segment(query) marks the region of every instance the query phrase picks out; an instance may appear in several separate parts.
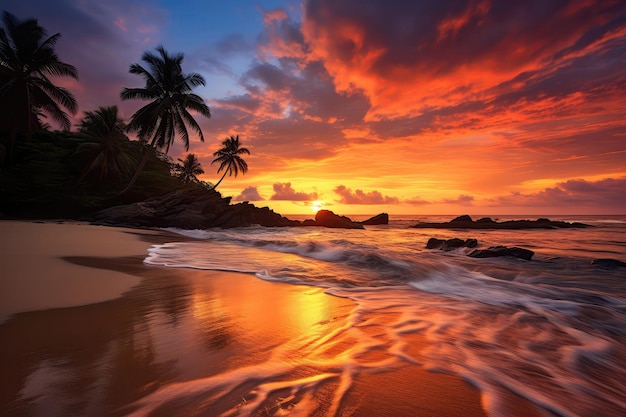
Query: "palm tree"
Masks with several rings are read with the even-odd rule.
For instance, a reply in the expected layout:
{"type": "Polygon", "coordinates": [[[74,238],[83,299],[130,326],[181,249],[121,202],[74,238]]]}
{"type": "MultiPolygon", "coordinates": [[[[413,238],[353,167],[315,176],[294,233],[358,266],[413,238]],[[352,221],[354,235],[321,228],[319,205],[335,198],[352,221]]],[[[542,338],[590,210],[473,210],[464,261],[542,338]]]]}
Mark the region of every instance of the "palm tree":
{"type": "Polygon", "coordinates": [[[202,168],[200,163],[195,154],[191,153],[186,156],[184,160],[179,158],[178,161],[181,162],[175,165],[174,170],[177,172],[183,183],[195,182],[199,182],[198,175],[204,174],[204,170],[202,168]]]}
{"type": "Polygon", "coordinates": [[[243,175],[248,171],[248,166],[245,160],[240,155],[246,154],[250,155],[249,149],[240,147],[238,134],[236,137],[231,136],[222,142],[222,148],[217,151],[212,155],[216,157],[211,163],[211,165],[216,162],[221,163],[216,173],[220,173],[224,169],[224,173],[220,180],[213,186],[213,190],[220,184],[227,174],[237,176],[240,170],[243,175]]]}
{"type": "Polygon", "coordinates": [[[9,157],[12,156],[15,140],[19,132],[30,136],[34,128],[42,125],[37,116],[48,115],[59,123],[64,130],[69,130],[71,124],[68,116],[61,108],[67,109],[70,113],[75,114],[78,106],[74,97],[67,89],[54,85],[48,77],[63,76],[78,80],[78,74],[75,67],[59,60],[54,50],[54,46],[60,37],[60,33],[48,37],[45,29],[39,25],[36,19],[19,20],[13,15],[5,11],[2,16],[5,28],[0,28],[0,115],[0,130],[9,131],[9,157]]]}
{"type": "Polygon", "coordinates": [[[78,127],[78,133],[86,141],[77,147],[74,156],[80,159],[86,158],[88,162],[86,163],[79,181],[93,171],[99,171],[99,180],[111,177],[115,179],[121,179],[128,170],[131,164],[131,159],[124,150],[124,146],[129,140],[125,133],[126,125],[119,115],[117,106],[99,107],[95,112],[86,112],[78,127]]]}
{"type": "MultiPolygon", "coordinates": [[[[193,88],[205,85],[205,80],[199,73],[186,74],[182,72],[183,53],[170,55],[161,44],[156,48],[157,54],[150,52],[145,52],[141,59],[148,64],[147,69],[136,63],[130,66],[129,72],[141,76],[145,82],[145,88],[123,88],[120,95],[123,100],[133,99],[152,100],[134,113],[129,124],[129,129],[136,132],[141,141],[159,149],[165,149],[166,154],[178,133],[187,151],[189,148],[189,139],[188,126],[198,134],[201,141],[205,141],[201,128],[189,111],[194,111],[208,118],[211,116],[210,110],[201,97],[191,92],[193,88]]],[[[148,153],[146,152],[131,182],[122,193],[128,191],[133,185],[146,162],[148,153]]]]}

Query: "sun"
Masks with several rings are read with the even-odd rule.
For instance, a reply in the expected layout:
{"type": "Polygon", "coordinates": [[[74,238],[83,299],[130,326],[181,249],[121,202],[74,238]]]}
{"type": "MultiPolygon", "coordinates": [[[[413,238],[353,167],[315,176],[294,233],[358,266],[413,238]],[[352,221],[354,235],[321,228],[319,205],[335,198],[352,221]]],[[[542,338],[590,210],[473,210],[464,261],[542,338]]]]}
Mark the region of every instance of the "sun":
{"type": "Polygon", "coordinates": [[[312,202],[310,206],[311,210],[316,213],[323,207],[325,203],[324,202],[319,200],[316,200],[312,202]]]}

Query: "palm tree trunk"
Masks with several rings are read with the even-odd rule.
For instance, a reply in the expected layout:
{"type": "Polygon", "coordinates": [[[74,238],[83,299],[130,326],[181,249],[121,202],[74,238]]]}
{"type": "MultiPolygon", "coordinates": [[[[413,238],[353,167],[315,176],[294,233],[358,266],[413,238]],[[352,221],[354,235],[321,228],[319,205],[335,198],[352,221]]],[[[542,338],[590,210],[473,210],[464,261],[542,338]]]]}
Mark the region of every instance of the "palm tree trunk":
{"type": "Polygon", "coordinates": [[[120,196],[125,194],[133,187],[146,164],[149,154],[149,149],[146,148],[143,156],[129,184],[117,195],[120,196]]]}
{"type": "Polygon", "coordinates": [[[223,175],[218,182],[218,183],[215,184],[212,188],[212,190],[216,190],[215,189],[222,181],[225,177],[228,172],[228,169],[226,169],[223,175]]]}

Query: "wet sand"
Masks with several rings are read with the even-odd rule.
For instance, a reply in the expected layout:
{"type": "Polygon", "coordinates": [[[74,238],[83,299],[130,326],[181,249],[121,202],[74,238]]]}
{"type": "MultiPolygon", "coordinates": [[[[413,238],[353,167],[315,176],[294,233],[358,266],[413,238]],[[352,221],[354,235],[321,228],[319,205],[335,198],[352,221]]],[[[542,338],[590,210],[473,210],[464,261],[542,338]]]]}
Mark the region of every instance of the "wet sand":
{"type": "MultiPolygon", "coordinates": [[[[346,335],[353,306],[352,301],[327,295],[317,288],[265,282],[251,275],[147,266],[142,263],[151,244],[184,239],[165,232],[71,224],[0,222],[2,260],[0,346],[0,415],[56,416],[189,415],[214,416],[223,415],[484,416],[478,392],[457,377],[429,372],[414,364],[376,369],[362,375],[349,375],[340,365],[360,348],[346,335]]],[[[375,362],[377,353],[373,350],[360,359],[375,362]]]]}

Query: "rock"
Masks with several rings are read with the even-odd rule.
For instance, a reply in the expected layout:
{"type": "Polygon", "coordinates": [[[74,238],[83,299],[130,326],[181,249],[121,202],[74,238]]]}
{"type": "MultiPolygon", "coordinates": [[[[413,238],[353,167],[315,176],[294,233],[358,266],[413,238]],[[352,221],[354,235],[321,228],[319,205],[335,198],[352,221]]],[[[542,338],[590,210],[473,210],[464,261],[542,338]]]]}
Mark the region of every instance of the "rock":
{"type": "Polygon", "coordinates": [[[530,250],[517,247],[494,246],[486,249],[478,249],[471,252],[468,256],[476,258],[481,258],[500,257],[505,256],[514,257],[526,260],[530,260],[534,254],[534,252],[530,250]]]}
{"type": "Polygon", "coordinates": [[[444,244],[442,248],[443,249],[453,249],[462,247],[464,245],[464,241],[462,239],[456,238],[451,238],[453,239],[448,239],[444,244]]]}
{"type": "Polygon", "coordinates": [[[450,221],[450,223],[458,223],[469,222],[473,222],[472,218],[468,215],[462,215],[450,221]]]}
{"type": "Polygon", "coordinates": [[[433,249],[450,250],[463,247],[467,247],[471,248],[476,247],[478,243],[476,239],[471,239],[463,240],[458,238],[454,238],[446,240],[439,239],[435,238],[430,238],[426,246],[427,249],[433,249]]]}
{"type": "Polygon", "coordinates": [[[512,230],[533,229],[577,228],[592,227],[589,225],[577,222],[572,223],[561,221],[554,221],[544,218],[540,218],[535,221],[527,220],[516,220],[500,222],[493,221],[490,217],[482,218],[477,221],[473,221],[469,215],[462,215],[448,222],[440,223],[436,222],[432,222],[419,223],[410,227],[417,228],[432,228],[455,229],[508,229],[512,230]]]}
{"type": "Polygon", "coordinates": [[[605,258],[598,258],[600,259],[596,259],[592,260],[591,265],[603,268],[615,268],[626,267],[626,262],[620,261],[615,259],[605,258]]]}
{"type": "Polygon", "coordinates": [[[477,239],[471,238],[465,241],[463,246],[466,247],[470,248],[474,248],[478,246],[478,242],[477,239]]]}
{"type": "Polygon", "coordinates": [[[434,238],[430,238],[427,243],[426,246],[427,249],[438,249],[442,247],[445,243],[445,240],[441,239],[434,238]]]}
{"type": "Polygon", "coordinates": [[[177,191],[141,202],[111,207],[97,212],[89,220],[96,224],[102,224],[141,227],[174,227],[186,229],[204,229],[214,227],[229,228],[256,225],[272,227],[300,226],[300,222],[285,218],[266,207],[258,208],[248,203],[242,203],[230,205],[230,198],[223,198],[216,190],[200,189],[186,189],[177,191]]]}
{"type": "Polygon", "coordinates": [[[385,225],[389,223],[389,215],[386,213],[381,213],[369,219],[362,222],[359,222],[363,225],[385,225]]]}
{"type": "Polygon", "coordinates": [[[336,214],[329,210],[320,210],[316,213],[315,220],[316,225],[331,228],[363,229],[364,229],[363,225],[354,222],[350,219],[348,217],[336,215],[336,214]]]}

